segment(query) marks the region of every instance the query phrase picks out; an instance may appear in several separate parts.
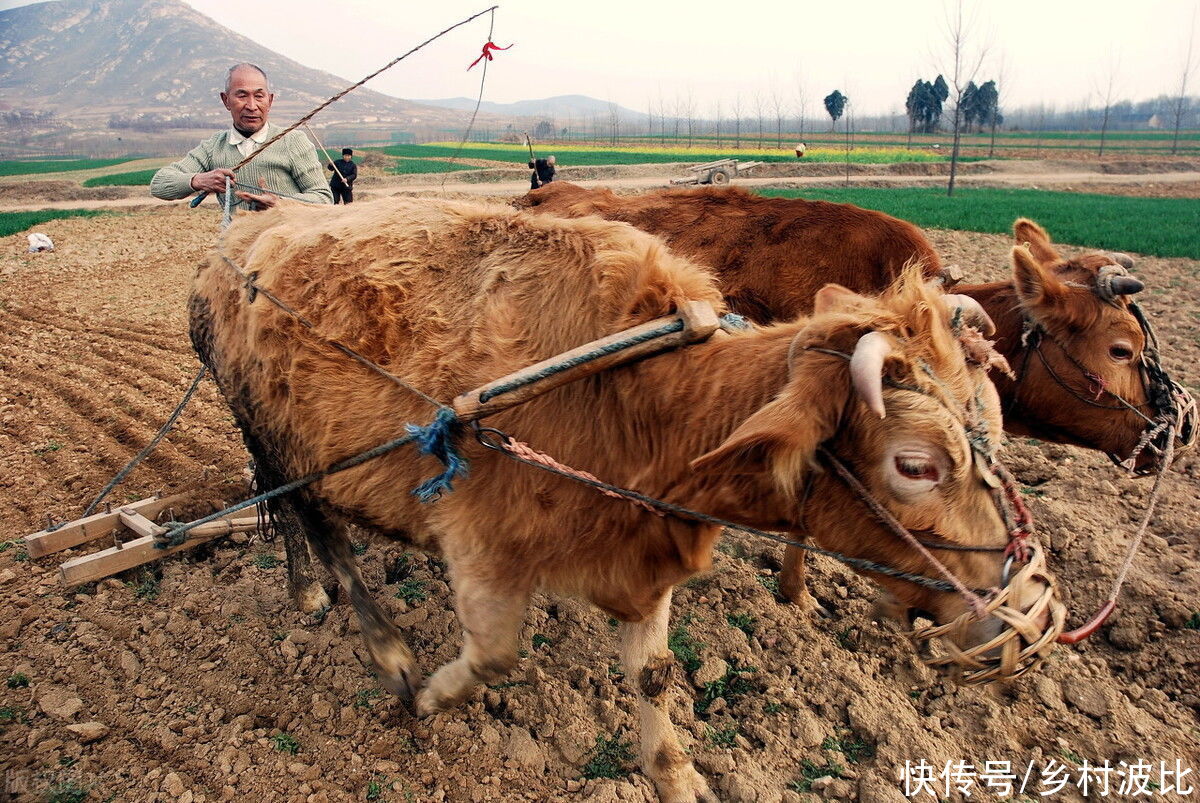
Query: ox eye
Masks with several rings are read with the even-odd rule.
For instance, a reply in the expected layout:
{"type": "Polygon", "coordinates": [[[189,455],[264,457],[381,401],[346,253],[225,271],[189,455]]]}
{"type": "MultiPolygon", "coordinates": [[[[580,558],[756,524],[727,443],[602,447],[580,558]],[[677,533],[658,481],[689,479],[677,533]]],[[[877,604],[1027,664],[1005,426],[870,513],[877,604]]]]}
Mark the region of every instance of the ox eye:
{"type": "Polygon", "coordinates": [[[1134,356],[1134,350],[1130,344],[1123,342],[1116,342],[1110,346],[1109,352],[1111,357],[1115,360],[1121,362],[1126,362],[1132,360],[1134,356]]]}
{"type": "Polygon", "coordinates": [[[894,464],[897,472],[905,478],[913,480],[924,480],[936,483],[940,477],[937,467],[934,462],[929,456],[922,454],[901,452],[894,457],[894,464]]]}

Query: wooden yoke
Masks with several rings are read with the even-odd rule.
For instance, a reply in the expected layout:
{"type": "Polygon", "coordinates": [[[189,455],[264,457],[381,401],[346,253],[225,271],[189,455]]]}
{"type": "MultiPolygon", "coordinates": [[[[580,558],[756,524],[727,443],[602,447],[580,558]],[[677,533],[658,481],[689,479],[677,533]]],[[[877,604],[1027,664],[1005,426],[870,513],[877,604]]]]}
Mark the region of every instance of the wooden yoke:
{"type": "Polygon", "coordinates": [[[460,421],[473,421],[504,410],[561,386],[621,365],[674,348],[707,339],[720,327],[720,321],[711,304],[704,301],[689,301],[682,305],[675,315],[660,318],[588,343],[525,368],[460,395],[453,400],[452,406],[460,421]],[[683,327],[651,337],[655,331],[681,321],[683,327]],[[618,346],[625,341],[631,341],[631,345],[607,354],[602,351],[618,346]],[[594,352],[601,352],[600,356],[576,363],[594,352]]]}

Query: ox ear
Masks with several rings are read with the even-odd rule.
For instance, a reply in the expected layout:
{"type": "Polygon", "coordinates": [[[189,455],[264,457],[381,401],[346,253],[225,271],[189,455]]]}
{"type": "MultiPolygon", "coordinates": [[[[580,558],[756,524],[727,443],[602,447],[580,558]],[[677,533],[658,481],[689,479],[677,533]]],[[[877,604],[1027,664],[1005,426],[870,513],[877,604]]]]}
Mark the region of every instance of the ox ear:
{"type": "Polygon", "coordinates": [[[867,301],[864,297],[839,284],[829,283],[820,288],[814,296],[814,315],[821,315],[840,308],[854,307],[857,303],[867,301]]]}
{"type": "Polygon", "coordinates": [[[817,447],[836,433],[844,406],[851,393],[847,364],[842,358],[814,352],[805,352],[796,362],[788,385],[780,395],[745,420],[721,445],[691,462],[696,473],[727,476],[771,473],[784,493],[793,493],[814,459],[817,447]]]}
{"type": "Polygon", "coordinates": [[[1046,269],[1029,250],[1022,246],[1017,246],[1012,249],[1015,288],[1022,305],[1028,309],[1055,303],[1066,296],[1068,289],[1051,271],[1046,269]]]}
{"type": "Polygon", "coordinates": [[[1036,260],[1044,265],[1059,261],[1061,257],[1051,244],[1051,240],[1046,230],[1032,220],[1025,218],[1020,218],[1014,224],[1013,228],[1016,241],[1018,245],[1025,244],[1036,260]]]}

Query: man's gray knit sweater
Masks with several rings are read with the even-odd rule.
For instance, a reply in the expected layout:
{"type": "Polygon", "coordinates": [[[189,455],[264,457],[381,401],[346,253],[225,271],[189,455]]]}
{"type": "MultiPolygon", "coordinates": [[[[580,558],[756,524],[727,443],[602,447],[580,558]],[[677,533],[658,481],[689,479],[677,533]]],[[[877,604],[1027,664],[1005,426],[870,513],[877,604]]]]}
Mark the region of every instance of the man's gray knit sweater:
{"type": "MultiPolygon", "coordinates": [[[[316,203],[332,204],[332,196],[314,146],[302,132],[294,131],[268,148],[237,172],[237,182],[257,189],[260,177],[264,178],[268,190],[316,203]]],[[[230,130],[224,130],[202,142],[182,159],[157,171],[150,184],[151,194],[165,200],[179,200],[195,193],[190,183],[195,174],[218,168],[232,168],[244,158],[237,147],[229,143],[230,130]]],[[[283,129],[267,123],[267,137],[273,137],[283,129]]],[[[243,187],[243,191],[256,193],[260,190],[243,187]]],[[[224,203],[223,194],[218,194],[218,202],[224,203]]],[[[234,204],[240,203],[235,195],[234,204]]]]}

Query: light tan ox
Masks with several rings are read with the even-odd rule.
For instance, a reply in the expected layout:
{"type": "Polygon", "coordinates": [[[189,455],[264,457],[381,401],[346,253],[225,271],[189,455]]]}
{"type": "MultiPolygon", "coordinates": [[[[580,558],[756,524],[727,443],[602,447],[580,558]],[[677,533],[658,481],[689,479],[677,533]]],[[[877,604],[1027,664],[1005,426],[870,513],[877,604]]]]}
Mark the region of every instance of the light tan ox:
{"type": "MultiPolygon", "coordinates": [[[[277,476],[297,477],[402,434],[405,423],[430,421],[431,407],[335,351],[323,337],[343,342],[441,400],[587,341],[669,313],[686,300],[722,301],[710,275],[642,231],[596,219],[564,220],[482,205],[421,199],[357,204],[340,210],[289,207],[240,218],[227,233],[226,254],[315,324],[318,338],[261,297],[250,303],[242,280],[216,255],[199,269],[190,305],[192,338],[230,403],[256,461],[277,476]]],[[[997,396],[983,369],[967,365],[939,296],[911,273],[899,288],[875,301],[832,286],[819,293],[815,317],[712,339],[560,388],[487,421],[563,461],[621,486],[760,528],[809,531],[823,545],[915,573],[931,570],[872,517],[833,472],[816,469],[821,444],[839,455],[904,525],[951,543],[1003,547],[1008,535],[964,436],[963,416],[973,416],[994,444],[1001,431],[997,396]],[[855,354],[854,377],[847,359],[809,347],[855,354]]],[[[434,460],[399,451],[311,486],[294,499],[308,540],[351,598],[379,678],[427,715],[458,705],[480,684],[500,678],[517,663],[517,638],[531,594],[541,589],[584,598],[621,621],[621,661],[639,693],[642,765],[666,802],[714,799],[679,743],[669,718],[674,662],[666,641],[672,586],[710,567],[719,527],[646,512],[576,483],[514,463],[463,438],[471,475],[437,503],[421,504],[409,491],[441,467],[434,460]],[[348,521],[445,555],[464,632],[461,654],[425,682],[410,650],[364,586],[345,531],[348,521]]],[[[965,611],[963,598],[898,580],[875,578],[905,603],[947,621],[965,611]]],[[[1002,553],[948,551],[938,554],[970,588],[999,585],[1002,553]]],[[[966,638],[975,644],[995,630],[990,622],[966,638]]]]}

